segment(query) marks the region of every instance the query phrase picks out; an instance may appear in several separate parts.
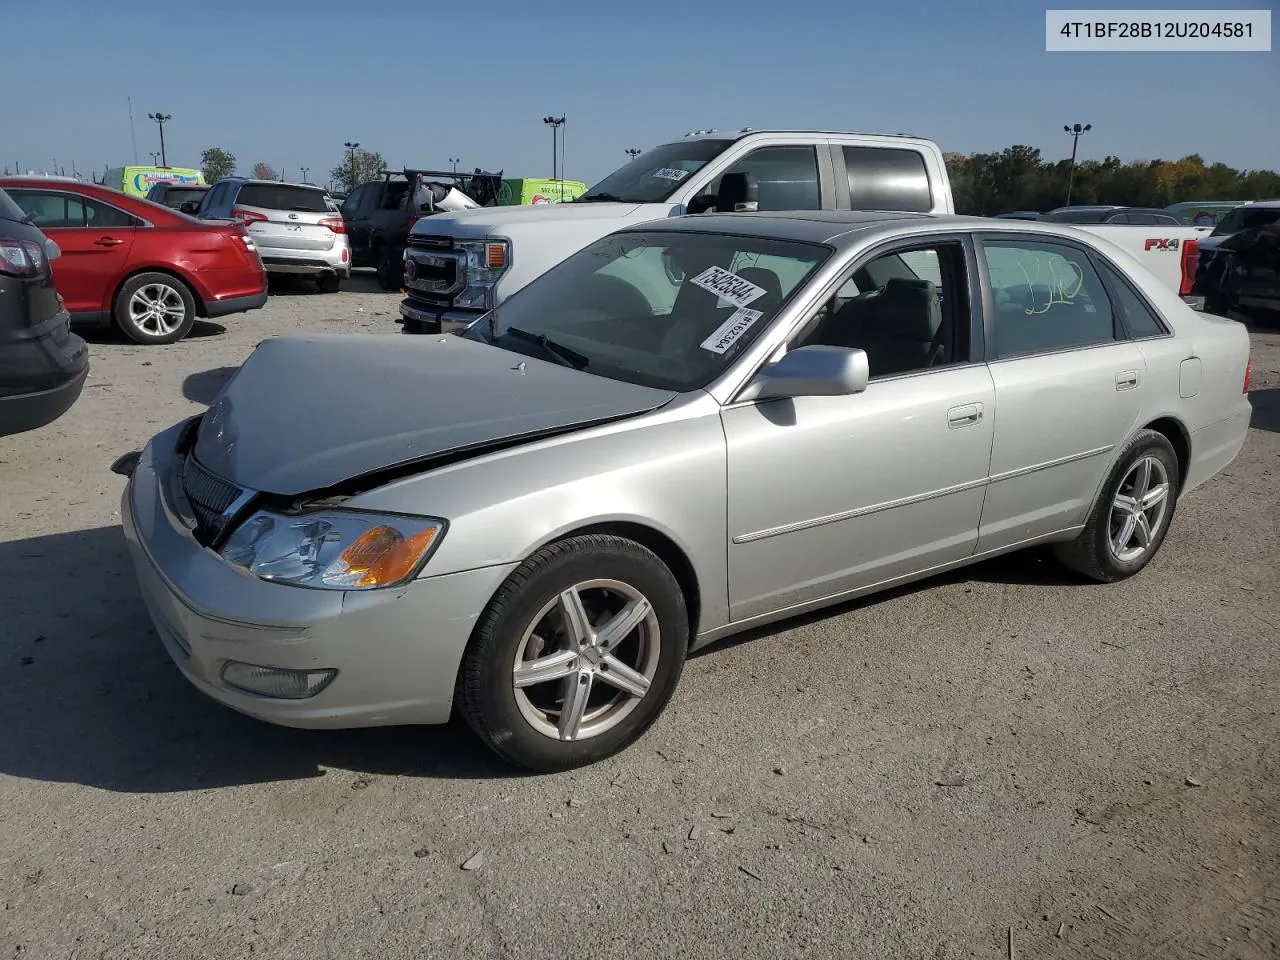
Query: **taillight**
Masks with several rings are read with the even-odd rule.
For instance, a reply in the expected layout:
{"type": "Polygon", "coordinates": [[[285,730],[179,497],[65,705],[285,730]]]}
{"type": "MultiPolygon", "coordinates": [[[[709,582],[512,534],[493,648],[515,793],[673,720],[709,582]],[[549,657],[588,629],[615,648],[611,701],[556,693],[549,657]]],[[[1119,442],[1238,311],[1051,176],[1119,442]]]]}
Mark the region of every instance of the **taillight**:
{"type": "Polygon", "coordinates": [[[1180,296],[1188,296],[1192,293],[1199,261],[1199,240],[1188,240],[1183,243],[1181,253],[1181,280],[1179,292],[1180,296]]]}
{"type": "Polygon", "coordinates": [[[324,226],[328,228],[336,234],[342,234],[346,233],[344,220],[340,217],[326,217],[317,221],[317,225],[324,226]]]}
{"type": "Polygon", "coordinates": [[[42,245],[22,240],[0,238],[0,273],[20,277],[32,277],[41,275],[47,259],[45,250],[42,245]]]}
{"type": "Polygon", "coordinates": [[[242,208],[234,208],[232,212],[232,218],[241,220],[247,223],[256,221],[267,222],[268,218],[266,215],[256,211],[247,210],[242,208]]]}
{"type": "Polygon", "coordinates": [[[1244,376],[1242,392],[1246,394],[1250,392],[1251,388],[1252,359],[1251,355],[1247,362],[1244,376]]]}

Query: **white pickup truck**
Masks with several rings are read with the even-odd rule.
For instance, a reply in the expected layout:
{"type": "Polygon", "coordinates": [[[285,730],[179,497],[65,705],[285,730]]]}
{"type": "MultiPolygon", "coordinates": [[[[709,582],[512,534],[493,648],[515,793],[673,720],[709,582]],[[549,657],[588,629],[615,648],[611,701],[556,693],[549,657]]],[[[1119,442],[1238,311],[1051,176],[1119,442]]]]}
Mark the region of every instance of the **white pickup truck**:
{"type": "MultiPolygon", "coordinates": [[[[447,332],[465,327],[542,273],[594,241],[622,227],[659,219],[718,210],[875,210],[927,214],[955,213],[950,185],[941,149],[930,140],[908,136],[807,131],[760,131],[747,128],[733,132],[701,131],[645,151],[570,203],[488,208],[419,219],[409,235],[404,256],[404,292],[399,319],[410,331],[447,332]],[[744,179],[754,182],[754,198],[742,192],[744,179]]],[[[1187,296],[1195,272],[1193,240],[1206,228],[1127,225],[1082,225],[1131,251],[1177,292],[1187,296]]]]}

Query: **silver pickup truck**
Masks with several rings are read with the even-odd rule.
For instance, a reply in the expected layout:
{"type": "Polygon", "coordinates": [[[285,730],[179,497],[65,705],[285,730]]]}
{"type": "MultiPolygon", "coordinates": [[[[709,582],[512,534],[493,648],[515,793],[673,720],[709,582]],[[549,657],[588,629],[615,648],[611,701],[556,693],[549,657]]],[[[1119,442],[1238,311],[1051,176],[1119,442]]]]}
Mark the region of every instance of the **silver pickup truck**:
{"type": "Polygon", "coordinates": [[[405,294],[399,317],[409,330],[448,332],[467,325],[541,274],[595,240],[622,227],[679,215],[726,210],[725,194],[736,191],[744,173],[754,182],[755,197],[738,197],[741,210],[836,210],[865,209],[942,214],[955,212],[942,150],[931,140],[898,135],[744,129],[733,132],[701,131],[645,151],[570,203],[481,209],[419,220],[410,233],[405,252],[405,294]]]}

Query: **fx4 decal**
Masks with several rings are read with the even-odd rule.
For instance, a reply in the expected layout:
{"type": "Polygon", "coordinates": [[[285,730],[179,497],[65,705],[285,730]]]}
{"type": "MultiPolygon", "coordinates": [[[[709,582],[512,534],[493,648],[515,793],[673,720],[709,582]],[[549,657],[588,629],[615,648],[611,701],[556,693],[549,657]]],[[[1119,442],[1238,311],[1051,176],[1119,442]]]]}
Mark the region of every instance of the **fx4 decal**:
{"type": "Polygon", "coordinates": [[[1146,239],[1144,242],[1144,251],[1148,251],[1152,249],[1163,250],[1173,250],[1175,251],[1179,249],[1179,240],[1175,238],[1173,239],[1146,239]]]}

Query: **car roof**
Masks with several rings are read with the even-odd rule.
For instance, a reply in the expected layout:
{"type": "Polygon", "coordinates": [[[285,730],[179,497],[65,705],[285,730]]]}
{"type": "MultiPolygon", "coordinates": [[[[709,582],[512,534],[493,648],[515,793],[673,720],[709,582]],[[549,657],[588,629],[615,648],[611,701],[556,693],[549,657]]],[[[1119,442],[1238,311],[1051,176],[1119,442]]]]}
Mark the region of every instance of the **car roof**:
{"type": "Polygon", "coordinates": [[[241,177],[228,177],[223,180],[239,182],[243,185],[251,184],[255,185],[286,186],[317,190],[323,192],[327,192],[324,187],[316,184],[308,183],[299,183],[287,181],[275,180],[269,180],[241,177]]]}
{"type": "Polygon", "coordinates": [[[701,139],[726,139],[735,140],[757,135],[809,135],[871,137],[883,137],[923,141],[927,139],[913,134],[898,132],[892,133],[822,129],[766,128],[746,128],[722,130],[709,129],[690,131],[681,136],[672,137],[664,143],[701,139]]]}

